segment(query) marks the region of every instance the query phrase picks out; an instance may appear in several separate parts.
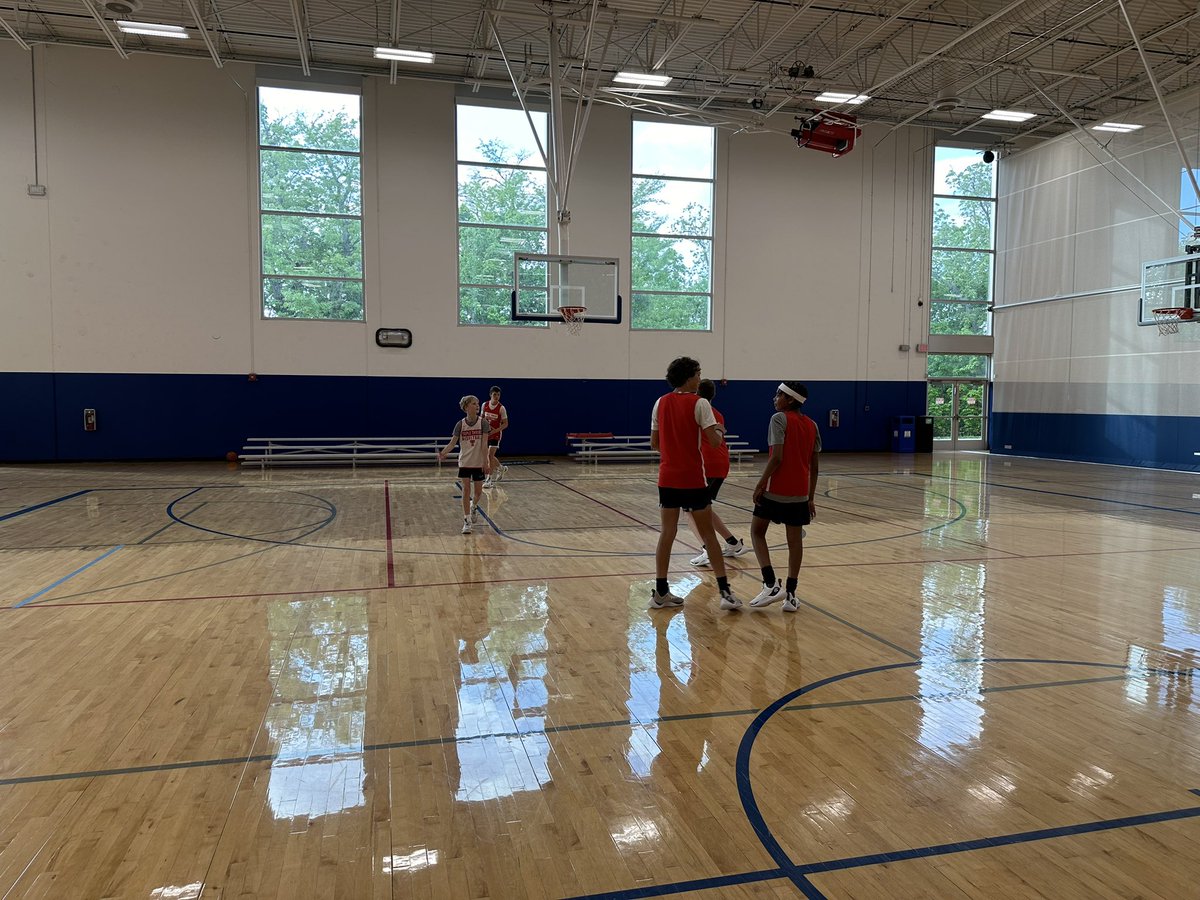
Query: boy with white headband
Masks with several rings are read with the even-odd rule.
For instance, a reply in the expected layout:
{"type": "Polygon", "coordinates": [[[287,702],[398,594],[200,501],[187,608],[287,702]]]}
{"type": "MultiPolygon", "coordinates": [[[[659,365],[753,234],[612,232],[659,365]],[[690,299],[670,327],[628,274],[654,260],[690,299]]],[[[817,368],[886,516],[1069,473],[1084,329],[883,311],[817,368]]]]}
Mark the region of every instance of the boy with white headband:
{"type": "Polygon", "coordinates": [[[768,440],[770,456],[753,493],[754,508],[751,526],[751,537],[757,560],[762,569],[763,590],[749,602],[751,607],[762,608],[782,599],[784,611],[795,612],[798,608],[798,601],[795,595],[803,553],[803,529],[815,516],[815,495],[821,439],[816,423],[800,411],[808,395],[806,385],[792,381],[779,384],[774,398],[775,412],[770,422],[768,440]],[[788,574],[786,584],[775,577],[765,533],[771,521],[785,526],[788,546],[788,574]]]}

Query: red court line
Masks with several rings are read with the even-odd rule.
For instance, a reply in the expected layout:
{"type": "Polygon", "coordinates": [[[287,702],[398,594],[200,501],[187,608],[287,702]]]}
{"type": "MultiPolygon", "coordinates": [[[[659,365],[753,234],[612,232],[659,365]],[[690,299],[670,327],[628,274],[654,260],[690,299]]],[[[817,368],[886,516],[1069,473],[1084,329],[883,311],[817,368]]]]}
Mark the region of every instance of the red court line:
{"type": "Polygon", "coordinates": [[[385,526],[386,542],[386,557],[387,587],[396,587],[395,578],[393,552],[392,519],[390,508],[390,491],[389,480],[384,480],[384,489],[385,526]]]}

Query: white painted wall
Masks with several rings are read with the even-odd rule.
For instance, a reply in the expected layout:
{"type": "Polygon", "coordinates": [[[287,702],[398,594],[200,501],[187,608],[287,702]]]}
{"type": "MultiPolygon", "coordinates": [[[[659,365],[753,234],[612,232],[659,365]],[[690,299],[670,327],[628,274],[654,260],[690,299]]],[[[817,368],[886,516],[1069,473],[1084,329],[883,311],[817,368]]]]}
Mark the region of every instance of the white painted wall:
{"type": "MultiPolygon", "coordinates": [[[[994,409],[998,412],[1197,415],[1194,386],[1200,384],[1200,343],[1160,337],[1156,328],[1137,326],[1142,262],[1180,255],[1177,211],[1183,165],[1156,105],[1134,112],[1128,119],[1148,126],[1132,135],[1100,135],[1112,156],[1091,139],[1075,132],[1002,160],[1000,172],[1000,224],[996,298],[998,306],[1071,294],[1084,296],[1001,310],[993,317],[996,340],[994,409]]],[[[1171,117],[1194,167],[1200,160],[1200,94],[1194,92],[1171,99],[1171,117]]]]}
{"type": "MultiPolygon", "coordinates": [[[[0,47],[0,302],[6,327],[0,330],[0,366],[4,371],[343,374],[508,377],[658,378],[670,357],[684,353],[700,358],[708,375],[742,379],[921,380],[925,357],[896,348],[924,340],[928,274],[929,138],[921,130],[867,131],[853,152],[840,159],[796,147],[786,136],[749,133],[719,136],[714,312],[712,333],[637,333],[623,327],[588,326],[580,339],[558,327],[542,330],[457,326],[453,86],[373,79],[364,86],[367,323],[264,321],[259,314],[252,66],[141,56],[124,61],[110,52],[63,47],[36,48],[41,179],[50,192],[43,200],[25,196],[33,169],[30,55],[9,42],[0,47]],[[372,337],[379,326],[412,328],[415,346],[406,351],[377,349],[372,337]]],[[[571,196],[573,253],[621,257],[624,296],[628,297],[630,113],[599,105],[591,116],[571,196]]]]}

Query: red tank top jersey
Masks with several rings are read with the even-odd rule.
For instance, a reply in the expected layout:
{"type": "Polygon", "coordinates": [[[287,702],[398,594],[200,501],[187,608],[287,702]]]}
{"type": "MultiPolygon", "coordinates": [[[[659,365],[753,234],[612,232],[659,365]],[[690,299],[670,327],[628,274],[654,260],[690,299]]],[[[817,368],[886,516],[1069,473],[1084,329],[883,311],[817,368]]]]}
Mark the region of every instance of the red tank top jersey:
{"type": "Polygon", "coordinates": [[[695,394],[671,392],[658,400],[657,416],[660,462],[658,486],[682,489],[706,488],[703,460],[700,449],[701,438],[700,429],[696,419],[696,403],[700,398],[695,394]]]}
{"type": "MultiPolygon", "coordinates": [[[[706,478],[726,478],[730,470],[730,458],[728,446],[723,442],[717,447],[712,447],[707,441],[702,438],[700,444],[701,453],[704,464],[706,478]]],[[[716,420],[724,430],[725,426],[725,418],[714,406],[713,413],[716,420]]]]}
{"type": "Polygon", "coordinates": [[[766,490],[771,494],[794,497],[808,496],[810,487],[810,465],[817,435],[815,422],[793,410],[787,410],[785,440],[781,465],[771,477],[766,490]]]}
{"type": "MultiPolygon", "coordinates": [[[[481,413],[491,430],[498,428],[502,421],[506,411],[502,403],[496,403],[494,408],[490,399],[481,406],[481,413]]],[[[488,439],[499,441],[502,437],[502,433],[488,439]]]]}

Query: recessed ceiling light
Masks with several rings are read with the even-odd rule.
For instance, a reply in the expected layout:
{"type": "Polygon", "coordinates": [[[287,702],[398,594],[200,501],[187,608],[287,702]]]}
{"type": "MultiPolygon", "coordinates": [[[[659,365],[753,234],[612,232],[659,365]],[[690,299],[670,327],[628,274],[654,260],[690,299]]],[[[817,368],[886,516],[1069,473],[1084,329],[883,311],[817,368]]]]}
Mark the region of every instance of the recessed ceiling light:
{"type": "Polygon", "coordinates": [[[841,104],[858,105],[870,99],[869,95],[864,95],[842,92],[826,91],[813,98],[818,102],[841,104]]]}
{"type": "Polygon", "coordinates": [[[375,47],[374,52],[375,58],[384,60],[430,64],[435,61],[435,54],[431,52],[408,49],[383,47],[375,47]]]}
{"type": "Polygon", "coordinates": [[[1098,131],[1120,133],[1130,133],[1145,127],[1142,125],[1136,124],[1109,122],[1103,123],[1092,126],[1092,130],[1098,131]]]}
{"type": "Polygon", "coordinates": [[[1002,110],[994,110],[984,114],[980,118],[1000,121],[1015,122],[1023,122],[1033,118],[1038,114],[1018,111],[1002,110]]]}
{"type": "Polygon", "coordinates": [[[613,78],[614,83],[641,85],[646,86],[665,87],[671,82],[672,77],[668,75],[637,72],[623,71],[617,73],[613,78]]]}
{"type": "Polygon", "coordinates": [[[184,27],[175,25],[118,20],[117,25],[120,31],[124,33],[175,39],[187,39],[189,35],[184,27]]]}

